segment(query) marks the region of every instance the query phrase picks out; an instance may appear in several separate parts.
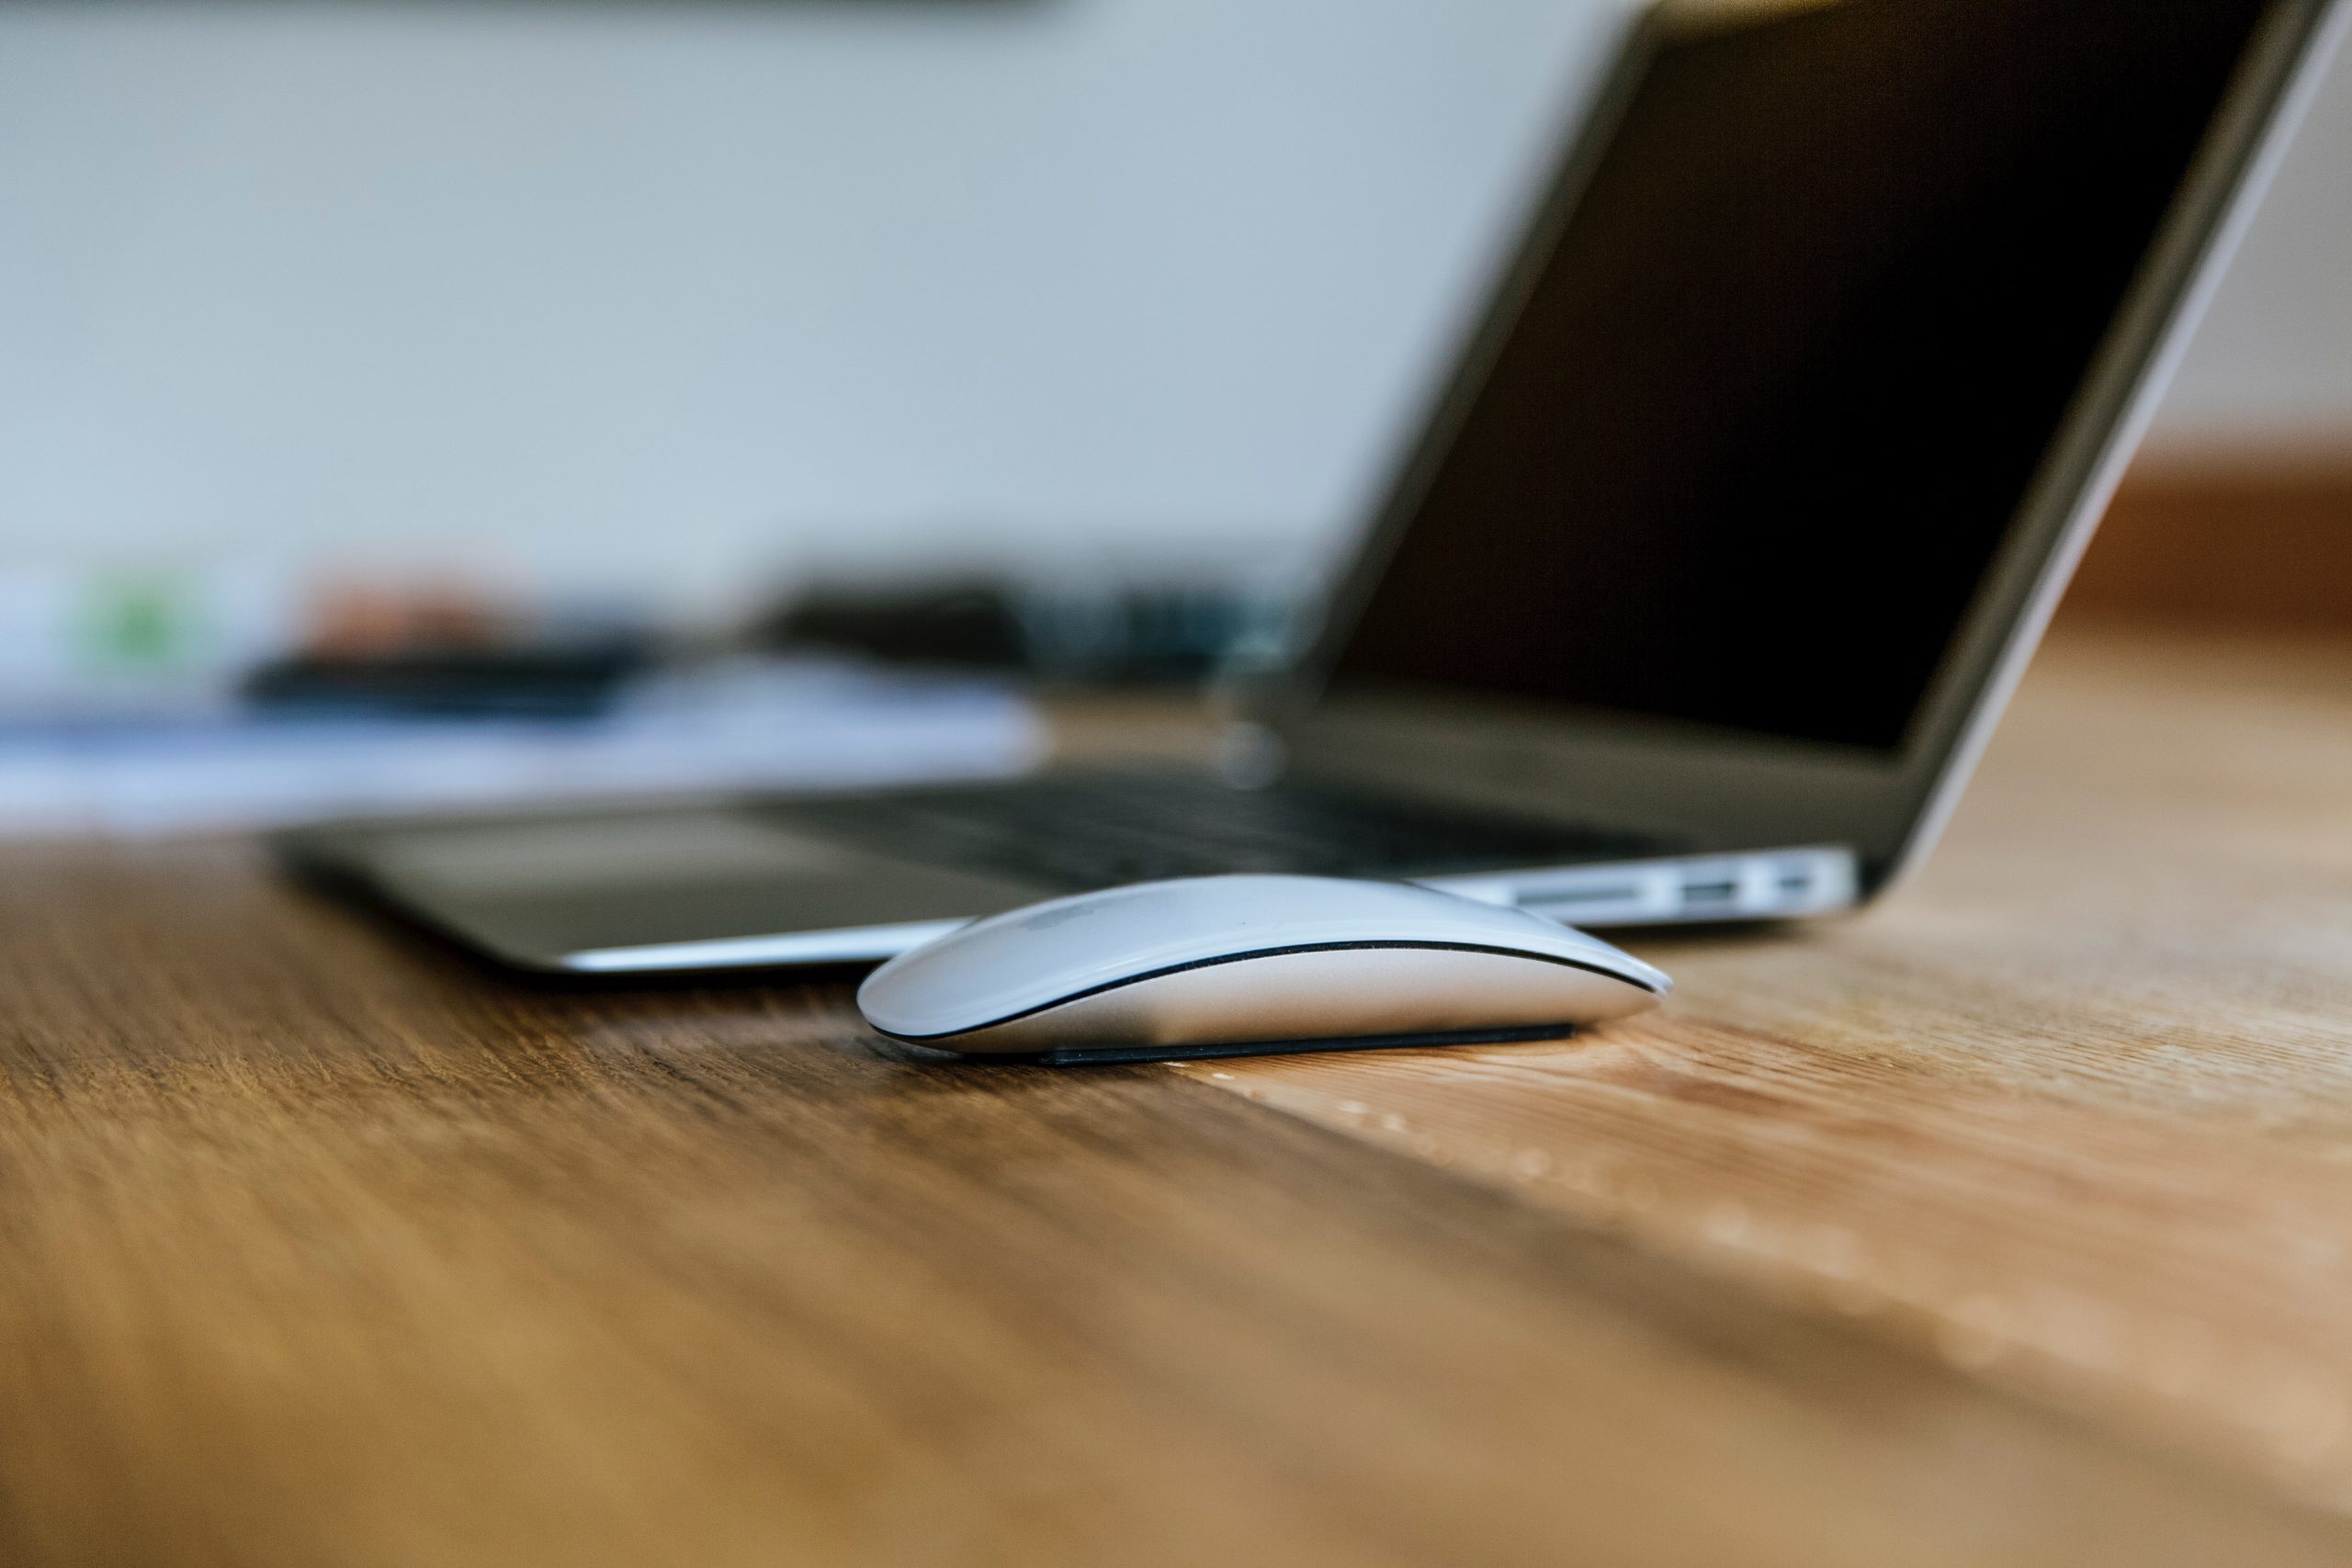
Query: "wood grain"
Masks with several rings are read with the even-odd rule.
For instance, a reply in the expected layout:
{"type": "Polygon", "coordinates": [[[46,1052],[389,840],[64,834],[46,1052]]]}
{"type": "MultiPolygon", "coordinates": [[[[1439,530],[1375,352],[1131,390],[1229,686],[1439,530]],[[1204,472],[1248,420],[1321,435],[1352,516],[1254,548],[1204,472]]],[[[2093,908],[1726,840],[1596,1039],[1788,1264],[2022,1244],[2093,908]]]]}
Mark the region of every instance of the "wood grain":
{"type": "Polygon", "coordinates": [[[1951,1364],[2253,1472],[2335,1506],[2352,1506],[2352,645],[2077,636],[2054,643],[2036,667],[1939,853],[1917,881],[1863,916],[1800,931],[1635,942],[1681,982],[1667,1014],[1562,1045],[1217,1065],[1204,1079],[1476,1177],[1530,1201],[1943,1357],[1951,1364]]]}
{"type": "Polygon", "coordinates": [[[1718,1289],[1475,1185],[1148,1069],[1070,1073],[920,1064],[889,1056],[849,1025],[838,989],[574,994],[518,988],[270,886],[240,848],[11,852],[0,907],[0,1562],[31,1563],[2057,1562],[2331,1562],[2346,1544],[2335,1528],[2037,1415],[1918,1359],[1718,1289]]]}
{"type": "MultiPolygon", "coordinates": [[[[524,986],[275,883],[243,844],[0,852],[0,1563],[45,1564],[1611,1564],[2316,1563],[2352,1557],[2348,1527],[2232,1473],[1995,1387],[2076,1393],[2095,1415],[2236,1410],[2198,1368],[2330,1370],[2327,1227],[2345,1214],[2343,902],[2352,866],[2324,772],[2280,786],[2222,743],[2300,748],[2279,761],[2334,769],[2341,701],[2320,665],[2174,663],[2129,649],[2075,656],[2042,676],[1944,863],[1886,912],[1806,938],[1693,940],[1663,949],[1689,998],[1657,1024],[1545,1050],[1061,1072],[921,1061],[863,1032],[838,986],[577,992],[524,986]],[[2113,1344],[2142,1322],[2193,1325],[2164,1380],[2043,1345],[2045,1293],[2103,1310],[2082,1343],[2113,1344]],[[2111,880],[2052,890],[2048,857],[2111,880]]],[[[2267,1386],[2252,1408],[2290,1410],[2297,1479],[2333,1472],[2301,1396],[2267,1386]]]]}

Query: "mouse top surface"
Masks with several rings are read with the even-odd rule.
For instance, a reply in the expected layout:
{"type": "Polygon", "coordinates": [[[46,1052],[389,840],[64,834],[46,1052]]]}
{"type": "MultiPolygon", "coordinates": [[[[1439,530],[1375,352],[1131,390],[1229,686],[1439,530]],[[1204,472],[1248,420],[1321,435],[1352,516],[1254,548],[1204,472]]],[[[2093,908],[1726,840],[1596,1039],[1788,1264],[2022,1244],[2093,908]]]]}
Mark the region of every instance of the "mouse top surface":
{"type": "Polygon", "coordinates": [[[878,1029],[906,1040],[937,1039],[990,1027],[1109,989],[1184,971],[1316,952],[1397,949],[1498,954],[1577,969],[1661,997],[1672,985],[1665,974],[1595,937],[1521,910],[1406,884],[1306,876],[1236,874],[1142,884],[1068,897],[978,920],[880,966],[860,987],[858,1006],[878,1029]]]}

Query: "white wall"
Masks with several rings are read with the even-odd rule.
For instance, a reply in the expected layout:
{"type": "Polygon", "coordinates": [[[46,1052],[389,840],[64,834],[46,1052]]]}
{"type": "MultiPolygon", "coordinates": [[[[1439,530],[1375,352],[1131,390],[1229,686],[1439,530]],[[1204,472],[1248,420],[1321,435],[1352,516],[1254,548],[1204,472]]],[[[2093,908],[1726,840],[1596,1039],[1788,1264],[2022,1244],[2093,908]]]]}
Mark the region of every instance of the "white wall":
{"type": "Polygon", "coordinates": [[[2278,450],[2352,459],[2352,50],[2339,55],[2195,342],[2151,440],[2151,456],[2206,460],[2217,456],[2278,450]]]}
{"type": "MultiPolygon", "coordinates": [[[[1570,110],[1620,10],[1615,0],[809,0],[767,5],[14,4],[0,8],[0,562],[473,560],[560,582],[628,584],[707,600],[772,568],[922,548],[1087,560],[1283,554],[1346,525],[1385,458],[1555,121],[1570,110]]],[[[2339,80],[2203,339],[2160,434],[2168,442],[2345,438],[2352,426],[2352,85],[2339,80]]]]}
{"type": "Polygon", "coordinates": [[[1614,12],[1594,0],[876,0],[862,3],[710,6],[9,5],[0,21],[0,558],[482,558],[571,578],[723,587],[752,564],[915,547],[1186,556],[1283,547],[1344,518],[1614,12]]]}

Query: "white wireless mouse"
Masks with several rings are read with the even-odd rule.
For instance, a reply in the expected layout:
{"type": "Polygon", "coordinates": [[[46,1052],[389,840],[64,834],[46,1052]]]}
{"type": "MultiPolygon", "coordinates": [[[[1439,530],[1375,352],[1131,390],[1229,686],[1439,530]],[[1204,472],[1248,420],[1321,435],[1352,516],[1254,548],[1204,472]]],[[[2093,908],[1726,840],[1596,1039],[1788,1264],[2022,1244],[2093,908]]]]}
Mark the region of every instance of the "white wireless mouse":
{"type": "Polygon", "coordinates": [[[1057,1062],[1235,1055],[1263,1051],[1545,1038],[1653,1007],[1672,985],[1666,974],[1591,936],[1523,911],[1405,884],[1290,875],[1224,875],[1142,884],[1056,899],[976,921],[882,964],[859,987],[857,1004],[874,1028],[899,1039],[971,1055],[1040,1055],[1057,1062]]]}

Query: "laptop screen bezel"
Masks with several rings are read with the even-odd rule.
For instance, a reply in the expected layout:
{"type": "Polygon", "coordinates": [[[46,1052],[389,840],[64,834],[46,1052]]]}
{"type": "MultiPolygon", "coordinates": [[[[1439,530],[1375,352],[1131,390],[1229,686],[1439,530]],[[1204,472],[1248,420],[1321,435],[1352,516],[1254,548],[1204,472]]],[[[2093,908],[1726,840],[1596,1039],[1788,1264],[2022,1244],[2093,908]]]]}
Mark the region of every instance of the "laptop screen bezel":
{"type": "Polygon", "coordinates": [[[1886,752],[1575,709],[1485,700],[1475,694],[1334,693],[1330,679],[1351,630],[1434,477],[1581,192],[1598,167],[1658,47],[1692,22],[1670,5],[1634,20],[1606,82],[1538,202],[1522,241],[1394,476],[1302,659],[1252,705],[1299,771],[1374,780],[1385,787],[1564,817],[1608,816],[1713,850],[1828,841],[1853,846],[1873,889],[1919,855],[1938,831],[2145,427],[2165,382],[2352,11],[2352,0],[2276,0],[2261,21],[2213,121],[2051,441],[1897,750],[1886,752]]]}

